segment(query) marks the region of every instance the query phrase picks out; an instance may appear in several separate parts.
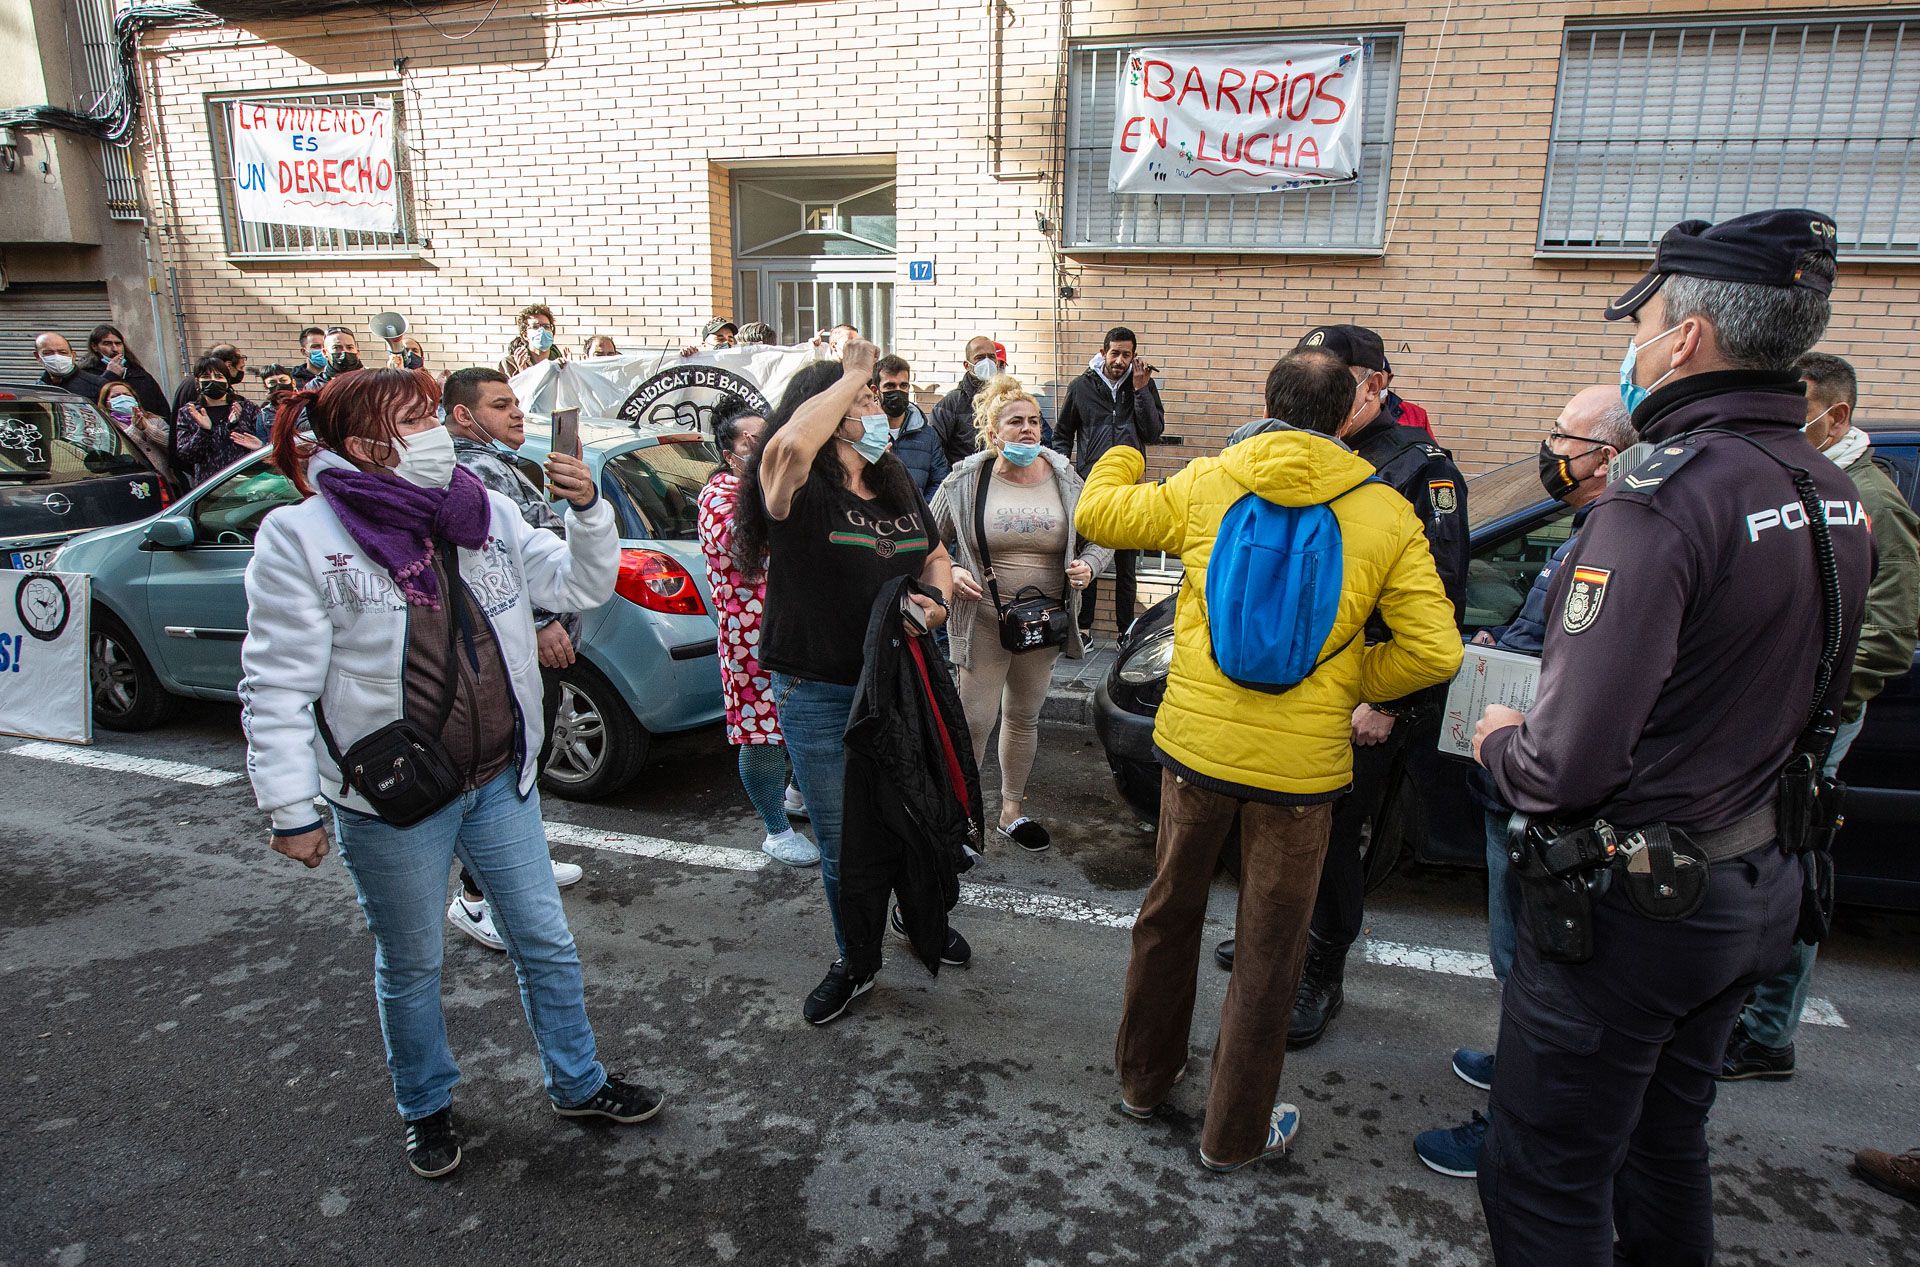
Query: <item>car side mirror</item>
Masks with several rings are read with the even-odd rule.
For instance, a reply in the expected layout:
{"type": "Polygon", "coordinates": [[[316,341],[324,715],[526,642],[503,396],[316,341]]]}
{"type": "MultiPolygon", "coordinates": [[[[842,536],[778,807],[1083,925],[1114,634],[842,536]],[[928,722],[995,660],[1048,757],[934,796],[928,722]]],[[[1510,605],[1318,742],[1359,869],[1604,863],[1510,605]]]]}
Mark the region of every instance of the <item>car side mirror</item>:
{"type": "Polygon", "coordinates": [[[145,532],[146,541],[156,548],[174,550],[189,548],[195,544],[196,533],[192,524],[185,519],[175,516],[165,516],[151,522],[145,532]]]}

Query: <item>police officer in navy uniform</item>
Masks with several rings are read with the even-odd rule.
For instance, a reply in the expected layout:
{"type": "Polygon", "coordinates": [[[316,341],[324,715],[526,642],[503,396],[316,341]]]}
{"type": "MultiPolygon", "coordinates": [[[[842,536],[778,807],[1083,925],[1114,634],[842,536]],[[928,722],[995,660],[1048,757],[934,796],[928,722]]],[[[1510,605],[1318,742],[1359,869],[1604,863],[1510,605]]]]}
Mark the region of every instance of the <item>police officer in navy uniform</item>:
{"type": "MultiPolygon", "coordinates": [[[[1365,872],[1361,846],[1364,825],[1379,814],[1409,738],[1435,722],[1443,689],[1392,701],[1370,701],[1357,707],[1352,721],[1355,749],[1353,788],[1337,803],[1310,928],[1308,951],[1287,1033],[1290,1050],[1317,1042],[1342,1006],[1345,959],[1363,925],[1365,872]]],[[[1384,406],[1390,373],[1382,339],[1375,331],[1354,325],[1332,325],[1309,330],[1297,347],[1322,349],[1342,359],[1357,380],[1355,405],[1337,437],[1374,466],[1378,476],[1409,501],[1425,529],[1438,574],[1459,619],[1463,614],[1470,546],[1465,483],[1449,452],[1431,443],[1424,432],[1400,425],[1384,406]]],[[[1218,946],[1215,959],[1225,968],[1233,967],[1233,941],[1218,946]]],[[[1375,641],[1388,635],[1376,622],[1367,633],[1375,641]]]]}
{"type": "Polygon", "coordinates": [[[1543,676],[1531,713],[1490,706],[1474,733],[1475,754],[1508,805],[1568,829],[1602,820],[1630,845],[1590,903],[1591,956],[1581,963],[1547,959],[1541,940],[1558,927],[1521,921],[1516,963],[1507,983],[1479,1186],[1497,1265],[1708,1264],[1713,1260],[1712,1200],[1705,1127],[1720,1057],[1748,989],[1786,962],[1799,915],[1803,869],[1779,844],[1776,798],[1780,775],[1813,709],[1825,607],[1813,536],[1786,462],[1810,474],[1825,508],[1838,574],[1843,624],[1828,703],[1844,692],[1872,564],[1869,530],[1848,477],[1803,439],[1804,390],[1790,367],[1825,331],[1835,268],[1835,224],[1819,212],[1777,209],[1714,224],[1687,220],[1664,235],[1651,272],[1605,312],[1636,327],[1621,369],[1621,393],[1651,454],[1599,499],[1551,590],[1543,676]],[[1655,856],[1631,845],[1656,837],[1661,824],[1701,859],[1687,874],[1707,883],[1690,914],[1649,916],[1650,890],[1630,872],[1655,856]]]}

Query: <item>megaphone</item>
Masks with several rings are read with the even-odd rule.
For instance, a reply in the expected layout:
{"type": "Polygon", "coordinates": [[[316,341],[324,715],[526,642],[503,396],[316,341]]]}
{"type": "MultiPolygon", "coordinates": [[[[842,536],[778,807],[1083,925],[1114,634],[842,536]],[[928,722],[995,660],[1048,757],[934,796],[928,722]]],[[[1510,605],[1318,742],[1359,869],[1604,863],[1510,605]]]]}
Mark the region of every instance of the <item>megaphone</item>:
{"type": "Polygon", "coordinates": [[[371,332],[376,339],[390,343],[399,339],[408,333],[410,327],[406,318],[398,312],[386,311],[376,315],[371,319],[370,328],[371,332]]]}

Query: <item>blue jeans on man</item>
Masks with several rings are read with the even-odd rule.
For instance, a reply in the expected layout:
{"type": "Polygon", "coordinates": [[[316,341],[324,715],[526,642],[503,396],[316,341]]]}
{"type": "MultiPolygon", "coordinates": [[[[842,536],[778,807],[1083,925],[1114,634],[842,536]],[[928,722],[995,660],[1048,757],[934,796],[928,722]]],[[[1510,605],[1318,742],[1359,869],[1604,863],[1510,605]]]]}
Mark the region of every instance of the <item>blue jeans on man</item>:
{"type": "MultiPolygon", "coordinates": [[[[1749,1038],[1762,1046],[1775,1049],[1785,1048],[1793,1043],[1810,993],[1811,974],[1816,956],[1817,947],[1795,940],[1788,963],[1776,974],[1754,988],[1741,1015],[1739,1024],[1749,1038]]],[[[1865,709],[1853,722],[1843,722],[1838,728],[1824,771],[1828,777],[1833,777],[1864,726],[1865,709]]]]}
{"type": "Polygon", "coordinates": [[[773,673],[772,683],[778,716],[795,783],[804,798],[820,856],[821,875],[838,953],[844,959],[845,941],[839,910],[841,849],[845,796],[845,735],[857,687],[773,673]]]}
{"type": "Polygon", "coordinates": [[[1512,811],[1503,807],[1486,809],[1486,856],[1488,891],[1489,943],[1490,958],[1496,979],[1504,984],[1511,972],[1516,952],[1515,914],[1519,900],[1518,881],[1513,877],[1508,849],[1508,825],[1512,811]]]}
{"type": "Polygon", "coordinates": [[[513,767],[485,785],[462,794],[436,814],[406,829],[334,806],[336,841],[375,940],[375,987],[388,1064],[401,1117],[411,1122],[447,1107],[460,1074],[449,1047],[441,998],[444,916],[450,867],[456,856],[478,880],[518,978],[523,1007],[538,1046],[547,1094],[558,1106],[573,1106],[591,1099],[607,1080],[585,1010],[580,960],[555,886],[537,791],[520,798],[513,767]]]}

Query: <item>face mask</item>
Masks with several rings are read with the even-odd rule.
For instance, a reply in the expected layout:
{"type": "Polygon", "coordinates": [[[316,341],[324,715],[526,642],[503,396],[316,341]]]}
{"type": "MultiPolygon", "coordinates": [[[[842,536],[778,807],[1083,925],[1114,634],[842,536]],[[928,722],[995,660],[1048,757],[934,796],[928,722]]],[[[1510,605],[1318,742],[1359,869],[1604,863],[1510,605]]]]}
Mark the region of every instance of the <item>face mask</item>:
{"type": "Polygon", "coordinates": [[[1584,457],[1604,447],[1597,445],[1573,457],[1564,457],[1552,451],[1548,441],[1542,441],[1538,455],[1538,462],[1540,482],[1547,495],[1555,500],[1563,500],[1577,490],[1585,481],[1574,477],[1571,472],[1571,463],[1577,457],[1584,457]]]}
{"type": "Polygon", "coordinates": [[[55,353],[42,356],[41,360],[46,369],[56,377],[65,377],[73,373],[76,363],[73,357],[69,355],[55,353]]]}
{"type": "Polygon", "coordinates": [[[544,353],[552,347],[554,339],[553,332],[543,327],[533,327],[528,330],[527,339],[528,346],[537,353],[544,353]]]}
{"type": "Polygon", "coordinates": [[[997,361],[991,355],[977,359],[971,366],[971,373],[979,380],[983,382],[990,380],[998,374],[999,368],[997,361]]]}
{"type": "Polygon", "coordinates": [[[449,485],[456,466],[455,451],[451,435],[445,427],[435,427],[398,440],[399,462],[393,470],[397,476],[422,488],[444,489],[449,485]]]}
{"type": "Polygon", "coordinates": [[[408,351],[402,358],[404,368],[411,370],[417,370],[423,368],[425,359],[418,353],[408,351]]]}
{"type": "Polygon", "coordinates": [[[1660,341],[1681,327],[1677,325],[1643,342],[1630,345],[1622,360],[1620,368],[1620,390],[1623,403],[1630,414],[1646,399],[1649,394],[1675,372],[1677,367],[1671,368],[1649,387],[1637,386],[1633,377],[1639,350],[1660,341]]]}
{"type": "Polygon", "coordinates": [[[224,401],[230,393],[231,385],[223,379],[203,380],[200,384],[200,394],[207,402],[217,402],[224,401]]]}
{"type": "Polygon", "coordinates": [[[119,395],[111,398],[108,403],[109,410],[114,417],[122,419],[131,418],[134,414],[137,404],[135,398],[123,395],[119,395]]]}
{"type": "Polygon", "coordinates": [[[859,441],[847,441],[869,465],[878,461],[888,452],[891,430],[890,421],[884,414],[861,416],[863,435],[859,441]]]}
{"type": "Polygon", "coordinates": [[[1038,458],[1041,448],[1037,443],[1006,443],[1001,446],[1001,455],[1016,466],[1024,468],[1030,465],[1038,458]]]}
{"type": "Polygon", "coordinates": [[[306,358],[309,365],[316,371],[323,370],[327,364],[327,358],[323,349],[315,349],[307,353],[306,358]]]}
{"type": "Polygon", "coordinates": [[[883,413],[892,418],[904,417],[909,407],[909,394],[903,390],[891,390],[878,394],[883,413]]]}
{"type": "Polygon", "coordinates": [[[337,373],[358,370],[363,368],[363,363],[355,352],[342,350],[334,354],[328,359],[328,363],[333,371],[337,373]]]}
{"type": "MultiPolygon", "coordinates": [[[[1803,430],[1811,441],[1812,430],[1817,423],[1828,415],[1837,406],[1830,406],[1804,425],[1803,430]]],[[[1828,446],[1822,446],[1821,451],[1826,447],[1830,447],[1831,441],[1828,446]]]]}

